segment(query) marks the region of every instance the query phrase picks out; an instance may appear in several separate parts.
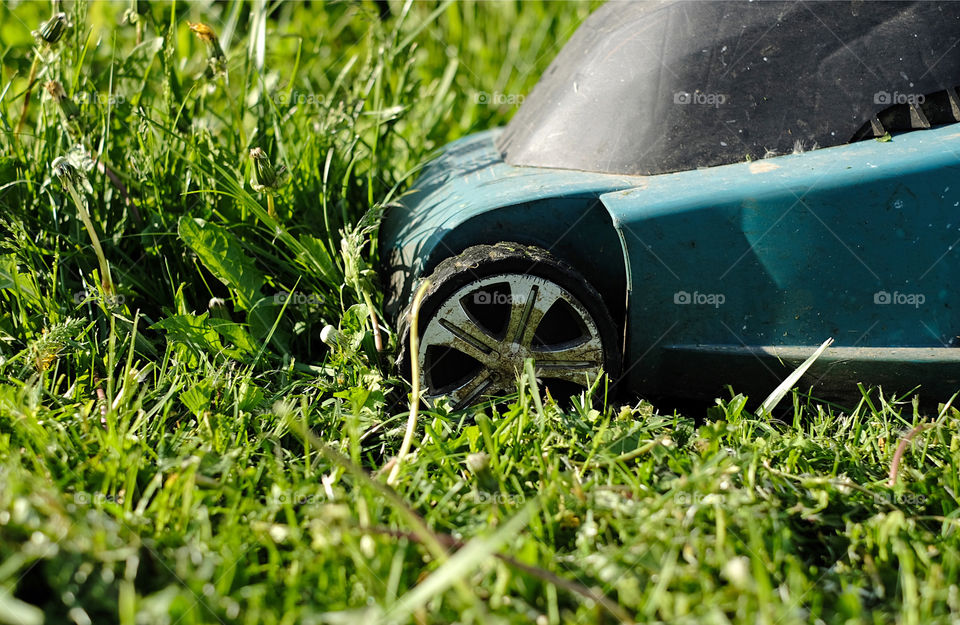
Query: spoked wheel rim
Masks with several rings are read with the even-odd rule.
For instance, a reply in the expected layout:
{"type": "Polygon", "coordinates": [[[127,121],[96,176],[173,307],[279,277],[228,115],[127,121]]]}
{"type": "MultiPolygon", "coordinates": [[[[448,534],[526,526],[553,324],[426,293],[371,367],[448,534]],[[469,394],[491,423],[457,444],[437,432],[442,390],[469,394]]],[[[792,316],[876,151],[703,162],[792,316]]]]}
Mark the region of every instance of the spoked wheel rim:
{"type": "Polygon", "coordinates": [[[597,322],[582,303],[567,290],[553,281],[533,275],[504,273],[476,280],[458,289],[443,302],[427,322],[420,340],[421,385],[428,400],[446,396],[452,398],[455,408],[464,407],[487,395],[503,394],[515,390],[516,373],[523,370],[525,358],[534,358],[537,376],[562,389],[588,385],[601,373],[606,355],[597,322]]]}

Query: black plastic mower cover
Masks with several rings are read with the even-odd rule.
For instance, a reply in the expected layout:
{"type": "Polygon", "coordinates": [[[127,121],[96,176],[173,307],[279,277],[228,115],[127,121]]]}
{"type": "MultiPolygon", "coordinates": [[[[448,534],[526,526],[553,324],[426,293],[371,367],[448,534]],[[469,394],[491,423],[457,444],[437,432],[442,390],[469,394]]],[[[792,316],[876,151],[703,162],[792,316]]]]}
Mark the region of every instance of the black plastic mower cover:
{"type": "Polygon", "coordinates": [[[659,3],[611,1],[588,18],[561,51],[507,127],[497,144],[507,163],[624,174],[657,174],[763,158],[768,152],[790,153],[800,141],[804,149],[845,144],[880,111],[960,84],[960,2],[673,2],[659,3]]]}

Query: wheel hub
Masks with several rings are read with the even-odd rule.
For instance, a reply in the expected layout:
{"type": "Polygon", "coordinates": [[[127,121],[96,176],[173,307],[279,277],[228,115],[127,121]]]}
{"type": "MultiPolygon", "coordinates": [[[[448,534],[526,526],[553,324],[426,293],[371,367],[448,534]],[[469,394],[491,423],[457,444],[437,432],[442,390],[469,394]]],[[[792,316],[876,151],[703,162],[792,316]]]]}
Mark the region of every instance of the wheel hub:
{"type": "Polygon", "coordinates": [[[523,370],[525,360],[528,358],[535,358],[535,355],[517,343],[510,343],[498,352],[494,352],[495,359],[495,363],[492,367],[502,378],[512,379],[515,374],[523,370]]]}
{"type": "Polygon", "coordinates": [[[457,408],[470,404],[485,395],[513,392],[516,376],[523,372],[526,359],[535,359],[537,376],[583,385],[600,374],[604,361],[604,353],[596,323],[580,302],[559,285],[540,277],[526,274],[500,274],[473,281],[450,295],[426,323],[420,343],[421,381],[428,400],[446,395],[453,399],[457,408]]]}

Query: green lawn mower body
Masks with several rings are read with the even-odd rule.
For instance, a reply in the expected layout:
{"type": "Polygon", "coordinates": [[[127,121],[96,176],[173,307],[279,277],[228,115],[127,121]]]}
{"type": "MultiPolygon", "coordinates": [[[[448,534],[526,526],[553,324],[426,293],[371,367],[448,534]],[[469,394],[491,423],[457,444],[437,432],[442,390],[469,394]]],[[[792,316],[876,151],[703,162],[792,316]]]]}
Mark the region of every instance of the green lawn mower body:
{"type": "MultiPolygon", "coordinates": [[[[390,208],[379,234],[391,315],[402,316],[417,282],[475,246],[508,242],[547,251],[599,294],[617,330],[617,340],[603,340],[605,353],[617,351],[617,385],[649,396],[714,397],[728,384],[748,392],[768,392],[829,337],[835,341],[799,383],[821,398],[856,396],[858,382],[900,392],[920,387],[924,396],[945,400],[960,388],[960,294],[951,280],[960,273],[960,59],[960,6],[929,3],[682,3],[610,3],[594,14],[572,38],[507,127],[479,133],[450,144],[427,167],[400,204],[390,208]]],[[[511,331],[481,336],[475,327],[458,338],[478,344],[481,368],[489,351],[504,353],[511,331]]],[[[523,318],[523,301],[513,303],[513,318],[523,318]]],[[[572,344],[567,342],[546,352],[561,354],[572,344]]],[[[461,394],[461,404],[480,395],[461,394]]]]}

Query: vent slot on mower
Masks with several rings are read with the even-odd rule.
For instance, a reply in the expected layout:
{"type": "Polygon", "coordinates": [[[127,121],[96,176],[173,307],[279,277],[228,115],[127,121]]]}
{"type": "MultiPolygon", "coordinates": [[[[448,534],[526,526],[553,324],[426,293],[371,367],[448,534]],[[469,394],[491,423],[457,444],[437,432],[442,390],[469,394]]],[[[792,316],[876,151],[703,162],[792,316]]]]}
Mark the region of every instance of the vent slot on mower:
{"type": "Polygon", "coordinates": [[[882,110],[865,123],[852,137],[851,142],[881,137],[890,132],[899,132],[920,129],[925,129],[935,126],[960,122],[960,96],[957,92],[957,87],[950,88],[922,96],[906,96],[902,102],[898,102],[882,110]]]}

